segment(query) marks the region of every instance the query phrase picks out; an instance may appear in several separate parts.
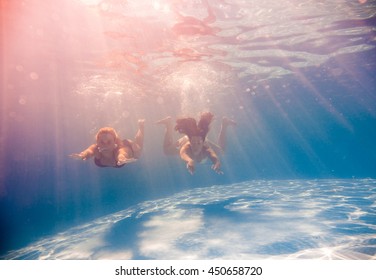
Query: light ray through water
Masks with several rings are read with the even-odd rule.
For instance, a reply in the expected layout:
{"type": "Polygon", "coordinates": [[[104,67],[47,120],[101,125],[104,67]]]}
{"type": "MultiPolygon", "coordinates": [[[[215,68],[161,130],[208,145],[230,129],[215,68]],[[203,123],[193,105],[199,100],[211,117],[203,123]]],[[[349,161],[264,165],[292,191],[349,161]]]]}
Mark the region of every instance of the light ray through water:
{"type": "Polygon", "coordinates": [[[121,209],[130,204],[179,191],[183,188],[192,188],[256,178],[321,177],[366,177],[375,174],[371,167],[375,160],[373,145],[375,137],[373,130],[376,108],[374,71],[375,51],[375,1],[350,1],[346,0],[324,1],[226,1],[217,0],[199,1],[143,1],[95,0],[47,1],[36,0],[10,1],[2,0],[1,5],[1,54],[2,60],[0,162],[0,198],[6,199],[6,213],[18,213],[26,221],[17,232],[27,232],[35,227],[46,234],[72,223],[78,223],[121,209]],[[224,176],[217,176],[208,165],[202,165],[194,176],[190,176],[180,160],[167,158],[162,153],[163,129],[152,124],[165,116],[196,115],[203,110],[210,110],[217,116],[210,137],[215,139],[222,116],[228,116],[237,120],[237,127],[232,127],[228,135],[229,151],[223,156],[224,176]],[[90,162],[71,162],[67,155],[93,143],[93,137],[100,126],[114,126],[124,138],[133,138],[139,117],[147,120],[147,136],[143,158],[136,164],[120,170],[99,170],[90,162]],[[37,225],[42,213],[50,225],[37,225]],[[29,215],[24,212],[27,207],[36,211],[29,215]]]}

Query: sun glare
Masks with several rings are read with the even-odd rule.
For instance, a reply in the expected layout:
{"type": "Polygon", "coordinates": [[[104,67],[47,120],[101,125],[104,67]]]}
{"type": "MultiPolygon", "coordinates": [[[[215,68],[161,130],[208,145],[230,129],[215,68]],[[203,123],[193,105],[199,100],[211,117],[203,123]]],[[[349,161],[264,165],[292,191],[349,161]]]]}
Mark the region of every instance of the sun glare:
{"type": "Polygon", "coordinates": [[[80,2],[86,5],[97,5],[101,3],[102,2],[104,1],[102,0],[79,0],[80,2]]]}

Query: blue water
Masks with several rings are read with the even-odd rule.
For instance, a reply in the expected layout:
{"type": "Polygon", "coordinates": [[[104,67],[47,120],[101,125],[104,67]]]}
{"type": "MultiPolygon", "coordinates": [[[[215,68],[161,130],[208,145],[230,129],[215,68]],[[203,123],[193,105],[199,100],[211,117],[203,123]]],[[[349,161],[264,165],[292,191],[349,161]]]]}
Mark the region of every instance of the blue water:
{"type": "Polygon", "coordinates": [[[138,259],[231,258],[338,258],[361,259],[374,258],[376,233],[375,200],[376,156],[376,102],[375,1],[261,1],[118,1],[80,0],[72,1],[2,1],[1,16],[2,23],[1,40],[2,49],[0,154],[0,258],[134,258],[138,259]],[[200,165],[192,177],[179,159],[166,157],[162,151],[163,129],[153,123],[164,116],[196,115],[203,110],[211,110],[217,116],[208,138],[215,139],[223,115],[237,120],[237,127],[230,127],[227,135],[228,151],[221,157],[224,174],[218,175],[210,169],[210,163],[200,165]],[[120,169],[100,169],[92,163],[72,160],[67,155],[80,151],[92,143],[96,131],[103,126],[113,126],[123,138],[133,138],[139,118],[146,118],[145,152],[139,161],[120,169]],[[182,226],[181,232],[172,231],[169,219],[182,226]],[[225,243],[219,236],[220,229],[226,228],[222,235],[231,237],[225,243]],[[281,222],[300,229],[295,231],[279,226],[281,222]],[[172,233],[164,240],[157,239],[167,231],[172,233]],[[166,249],[153,251],[154,245],[166,249]],[[247,240],[250,245],[240,248],[247,240]]]}
{"type": "Polygon", "coordinates": [[[160,199],[147,201],[59,233],[17,251],[12,252],[6,257],[12,259],[195,259],[376,259],[375,218],[376,181],[369,179],[357,179],[331,180],[255,180],[238,183],[191,189],[160,199]]]}

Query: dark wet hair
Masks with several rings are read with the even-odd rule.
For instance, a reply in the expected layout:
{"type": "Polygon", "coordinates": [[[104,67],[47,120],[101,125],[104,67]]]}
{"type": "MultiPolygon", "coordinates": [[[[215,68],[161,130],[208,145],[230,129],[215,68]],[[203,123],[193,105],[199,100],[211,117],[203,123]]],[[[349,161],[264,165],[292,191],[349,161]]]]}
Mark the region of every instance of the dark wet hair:
{"type": "Polygon", "coordinates": [[[200,136],[204,141],[209,131],[209,127],[214,117],[214,115],[210,112],[205,112],[201,114],[198,124],[197,123],[195,119],[190,117],[182,118],[177,118],[176,123],[175,130],[181,133],[185,134],[190,138],[193,136],[200,136]]]}

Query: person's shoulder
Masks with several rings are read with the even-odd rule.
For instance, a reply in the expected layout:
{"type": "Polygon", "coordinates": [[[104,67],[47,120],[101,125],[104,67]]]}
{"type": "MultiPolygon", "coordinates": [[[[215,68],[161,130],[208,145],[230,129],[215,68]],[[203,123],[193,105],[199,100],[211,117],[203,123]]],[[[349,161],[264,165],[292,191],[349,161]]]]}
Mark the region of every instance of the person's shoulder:
{"type": "Polygon", "coordinates": [[[95,149],[97,149],[99,147],[98,144],[95,143],[91,145],[90,148],[95,149]]]}
{"type": "Polygon", "coordinates": [[[203,145],[203,149],[207,150],[211,149],[211,148],[209,143],[205,141],[203,145]]]}

